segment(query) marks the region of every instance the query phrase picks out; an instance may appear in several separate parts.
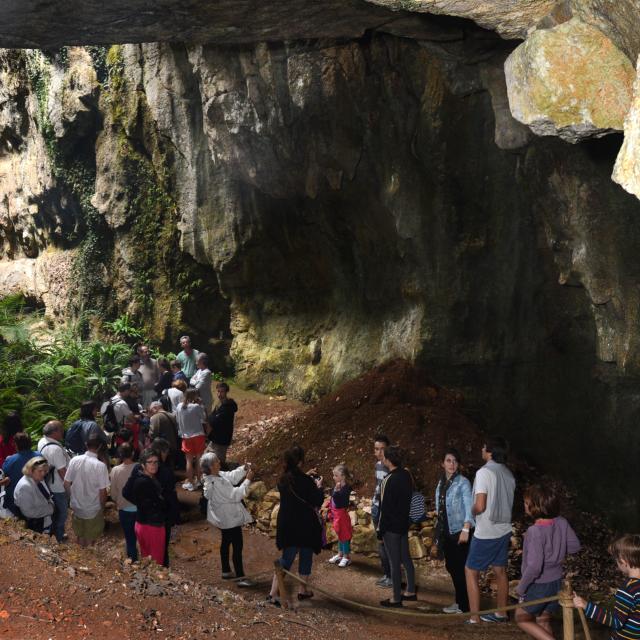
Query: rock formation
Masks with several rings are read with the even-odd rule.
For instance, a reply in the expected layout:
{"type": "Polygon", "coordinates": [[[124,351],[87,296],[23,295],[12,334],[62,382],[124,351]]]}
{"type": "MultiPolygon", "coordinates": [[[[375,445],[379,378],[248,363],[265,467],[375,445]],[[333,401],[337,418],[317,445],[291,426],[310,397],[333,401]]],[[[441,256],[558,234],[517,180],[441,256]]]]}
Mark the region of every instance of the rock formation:
{"type": "Polygon", "coordinates": [[[575,18],[554,28],[536,31],[510,55],[505,64],[510,108],[514,117],[531,128],[538,135],[557,135],[566,141],[574,143],[588,137],[600,137],[614,131],[622,131],[625,117],[630,107],[632,87],[635,75],[634,69],[629,60],[601,31],[575,18]]]}
{"type": "Polygon", "coordinates": [[[68,30],[40,30],[47,11],[7,39],[9,21],[3,24],[5,43],[50,43],[62,32],[66,42],[96,42],[98,33],[131,40],[174,40],[156,43],[62,48],[54,51],[2,51],[0,59],[0,211],[2,292],[20,290],[43,301],[51,315],[63,316],[97,307],[108,317],[130,311],[168,349],[184,329],[214,355],[214,366],[259,389],[312,399],[385,359],[402,356],[423,363],[438,381],[463,388],[469,408],[549,467],[562,468],[566,454],[583,462],[573,481],[587,487],[594,464],[611,480],[604,486],[591,488],[590,497],[605,504],[612,491],[623,493],[630,479],[615,475],[621,463],[635,470],[628,442],[640,399],[634,387],[640,364],[638,305],[640,203],[609,179],[622,139],[619,133],[574,145],[532,133],[554,133],[575,140],[624,128],[626,137],[615,178],[635,194],[636,106],[631,104],[631,56],[637,54],[636,34],[625,26],[630,4],[622,1],[608,14],[604,2],[434,2],[325,2],[321,11],[308,3],[291,19],[294,0],[247,13],[253,3],[200,3],[174,15],[176,29],[168,33],[166,3],[150,12],[147,23],[121,21],[124,4],[113,2],[82,26],[69,1],[54,21],[66,18],[68,30]],[[472,17],[497,35],[463,20],[425,15],[424,10],[472,17]],[[585,51],[601,52],[587,65],[585,51]],[[554,62],[550,77],[542,59],[554,62]],[[241,15],[244,30],[233,31],[241,15]],[[523,44],[502,36],[527,38],[523,44]]]}

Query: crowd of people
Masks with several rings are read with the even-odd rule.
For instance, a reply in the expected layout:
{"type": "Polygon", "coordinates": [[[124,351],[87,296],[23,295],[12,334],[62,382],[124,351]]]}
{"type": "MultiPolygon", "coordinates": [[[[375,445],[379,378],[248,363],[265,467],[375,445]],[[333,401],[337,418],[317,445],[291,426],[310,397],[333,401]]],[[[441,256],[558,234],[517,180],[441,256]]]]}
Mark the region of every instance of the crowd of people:
{"type": "MultiPolygon", "coordinates": [[[[65,542],[69,506],[73,531],[80,546],[90,546],[103,534],[105,505],[109,499],[115,502],[129,560],[136,562],[140,556],[153,558],[159,565],[169,566],[169,543],[180,518],[175,469],[183,466],[186,478],[181,487],[188,492],[202,489],[206,519],[221,532],[220,557],[221,577],[246,588],[254,584],[245,574],[243,559],[243,527],[253,521],[244,504],[256,472],[250,463],[229,470],[226,452],[232,441],[237,404],[228,395],[228,384],[217,381],[215,403],[207,355],[192,348],[189,336],[181,337],[182,350],[174,360],[153,359],[147,346],[141,344],[123,371],[117,394],[101,406],[90,400],[81,404],[79,419],[66,430],[59,420],[48,421],[34,450],[17,413],[6,415],[0,437],[0,515],[22,518],[28,528],[65,542]],[[96,421],[100,410],[103,426],[96,421]]],[[[507,570],[512,532],[512,513],[516,482],[507,465],[507,443],[500,437],[490,437],[480,451],[484,465],[477,471],[473,484],[462,472],[460,452],[452,448],[443,452],[441,477],[434,489],[435,545],[451,576],[456,601],[443,609],[444,613],[469,613],[466,624],[505,622],[509,588],[507,570]],[[474,615],[480,608],[480,573],[492,569],[497,588],[497,613],[474,615]]],[[[314,558],[326,544],[324,522],[330,522],[337,537],[337,551],[327,561],[343,569],[351,565],[352,520],[349,513],[353,478],[345,463],[334,466],[331,486],[326,490],[316,469],[305,471],[305,451],[296,444],[283,453],[283,470],[277,486],[281,498],[276,523],[276,545],[281,554],[279,564],[288,571],[298,557],[299,601],[314,597],[309,585],[314,558]]],[[[396,609],[417,598],[415,571],[409,548],[410,525],[424,519],[424,499],[405,464],[402,450],[380,433],[373,442],[375,486],[371,507],[382,573],[376,584],[392,591],[379,605],[396,609]]],[[[554,487],[534,485],[523,490],[525,513],[533,520],[524,537],[521,574],[517,589],[520,604],[514,620],[525,633],[538,640],[552,640],[551,618],[558,602],[533,602],[559,593],[565,557],[580,551],[580,541],[562,514],[554,487]]],[[[613,628],[612,638],[640,638],[640,536],[628,534],[613,542],[609,550],[626,580],[616,594],[616,606],[611,612],[574,594],[574,606],[584,609],[588,617],[613,628]]],[[[267,601],[275,606],[282,606],[276,574],[267,601]]]]}
{"type": "Polygon", "coordinates": [[[207,451],[224,465],[227,447],[231,444],[237,403],[227,395],[230,387],[222,380],[215,384],[217,400],[214,406],[211,375],[207,355],[192,348],[190,338],[184,335],[180,341],[182,350],[173,361],[152,358],[147,345],[139,345],[122,372],[117,393],[100,406],[91,400],[81,403],[79,418],[66,431],[61,421],[51,420],[44,425],[41,438],[33,451],[31,437],[23,429],[20,417],[16,412],[5,416],[0,437],[0,465],[2,469],[0,515],[22,518],[30,530],[55,536],[58,542],[65,542],[69,507],[72,512],[71,523],[78,545],[91,546],[105,530],[105,505],[110,498],[115,504],[124,536],[127,556],[133,561],[147,556],[168,567],[168,547],[173,529],[180,521],[175,470],[181,467],[186,470],[185,490],[196,491],[211,472],[211,464],[201,476],[200,457],[207,451]],[[102,416],[102,426],[97,419],[99,412],[102,416]]]}

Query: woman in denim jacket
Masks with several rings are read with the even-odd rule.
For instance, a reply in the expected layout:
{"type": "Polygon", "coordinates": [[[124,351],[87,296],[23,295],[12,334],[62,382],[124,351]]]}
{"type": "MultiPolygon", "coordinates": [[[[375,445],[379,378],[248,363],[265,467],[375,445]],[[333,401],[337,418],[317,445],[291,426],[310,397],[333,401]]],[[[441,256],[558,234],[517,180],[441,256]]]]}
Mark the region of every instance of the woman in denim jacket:
{"type": "Polygon", "coordinates": [[[465,575],[465,567],[474,520],[472,514],[472,490],[470,481],[459,473],[460,455],[456,449],[448,449],[444,455],[442,465],[444,472],[437,486],[435,495],[436,513],[438,517],[436,528],[436,543],[440,552],[444,556],[446,569],[450,573],[455,588],[456,602],[442,609],[446,613],[469,612],[469,605],[465,575]]]}

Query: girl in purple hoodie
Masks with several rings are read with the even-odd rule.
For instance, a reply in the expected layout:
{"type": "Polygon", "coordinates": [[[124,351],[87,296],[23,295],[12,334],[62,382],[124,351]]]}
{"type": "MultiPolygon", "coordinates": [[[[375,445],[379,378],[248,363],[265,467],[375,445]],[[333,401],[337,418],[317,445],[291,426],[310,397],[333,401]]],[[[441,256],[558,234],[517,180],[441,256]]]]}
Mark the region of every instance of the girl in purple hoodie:
{"type": "Polygon", "coordinates": [[[565,518],[559,515],[559,500],[553,487],[533,485],[527,488],[524,493],[524,505],[526,514],[534,519],[534,524],[528,528],[523,541],[522,576],[516,591],[523,606],[516,610],[516,622],[523,631],[537,640],[554,640],[550,622],[553,611],[559,607],[557,602],[545,603],[527,607],[525,602],[556,595],[560,591],[563,574],[563,563],[566,556],[580,551],[580,543],[575,533],[565,518]]]}

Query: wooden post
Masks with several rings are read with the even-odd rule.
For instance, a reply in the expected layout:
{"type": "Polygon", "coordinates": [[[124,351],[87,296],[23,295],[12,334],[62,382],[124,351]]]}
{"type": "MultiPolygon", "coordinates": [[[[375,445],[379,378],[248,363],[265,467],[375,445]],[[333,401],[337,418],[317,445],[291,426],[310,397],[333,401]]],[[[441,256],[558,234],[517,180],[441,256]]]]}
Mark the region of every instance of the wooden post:
{"type": "Polygon", "coordinates": [[[289,604],[288,595],[285,582],[285,575],[279,560],[274,561],[275,571],[276,576],[278,584],[279,596],[281,604],[284,608],[288,608],[289,604]]]}
{"type": "Polygon", "coordinates": [[[575,640],[574,621],[573,598],[573,589],[570,580],[563,580],[563,585],[560,594],[559,602],[562,608],[563,618],[563,640],[575,640]]]}

